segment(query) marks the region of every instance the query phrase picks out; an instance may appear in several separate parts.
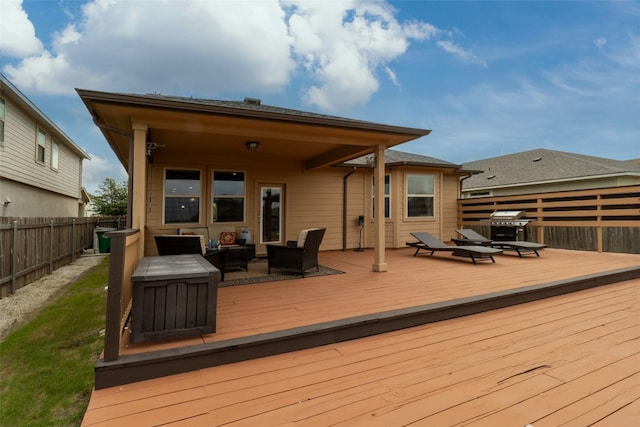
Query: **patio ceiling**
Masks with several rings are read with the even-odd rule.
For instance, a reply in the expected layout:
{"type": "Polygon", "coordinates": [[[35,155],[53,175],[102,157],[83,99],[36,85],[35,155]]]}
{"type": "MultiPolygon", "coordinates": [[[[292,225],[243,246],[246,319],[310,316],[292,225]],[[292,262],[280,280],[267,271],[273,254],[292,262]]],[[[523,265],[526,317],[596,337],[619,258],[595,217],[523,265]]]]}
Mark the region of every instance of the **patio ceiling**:
{"type": "Polygon", "coordinates": [[[247,156],[246,141],[259,141],[258,153],[261,160],[287,161],[300,162],[305,170],[331,165],[370,153],[379,145],[388,148],[429,134],[430,130],[385,125],[268,106],[255,101],[246,102],[199,100],[152,95],[133,95],[77,90],[97,125],[124,166],[128,168],[129,146],[133,133],[132,124],[146,125],[149,130],[148,140],[159,145],[154,152],[154,159],[158,160],[175,158],[175,154],[188,152],[191,156],[222,157],[232,157],[247,156]]]}

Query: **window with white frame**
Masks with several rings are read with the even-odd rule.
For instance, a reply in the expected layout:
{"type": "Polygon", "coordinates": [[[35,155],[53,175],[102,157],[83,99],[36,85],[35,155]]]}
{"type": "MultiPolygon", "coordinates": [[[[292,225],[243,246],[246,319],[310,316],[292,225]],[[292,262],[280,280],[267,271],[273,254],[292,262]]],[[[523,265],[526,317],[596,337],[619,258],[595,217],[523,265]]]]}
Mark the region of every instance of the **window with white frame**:
{"type": "Polygon", "coordinates": [[[406,216],[410,218],[416,218],[433,217],[435,210],[435,196],[434,192],[435,187],[434,182],[435,180],[433,175],[407,175],[406,216]]]}
{"type": "Polygon", "coordinates": [[[51,168],[55,170],[58,170],[59,164],[59,145],[58,141],[54,140],[52,141],[51,160],[51,168]]]}
{"type": "Polygon", "coordinates": [[[0,146],[4,146],[4,133],[5,125],[4,127],[5,121],[5,100],[0,98],[0,146]]]}
{"type": "Polygon", "coordinates": [[[171,224],[180,223],[189,224],[196,224],[200,223],[201,172],[197,170],[165,169],[164,213],[164,224],[171,224]]]}
{"type": "Polygon", "coordinates": [[[46,134],[43,129],[38,128],[37,135],[36,162],[44,164],[45,160],[46,144],[46,134]]]}
{"type": "Polygon", "coordinates": [[[215,171],[213,175],[212,222],[244,222],[245,200],[245,173],[238,171],[215,171]]]}
{"type": "MultiPolygon", "coordinates": [[[[390,204],[391,200],[390,185],[390,175],[385,175],[384,197],[384,201],[385,217],[387,219],[391,218],[390,213],[390,204]]],[[[372,176],[372,217],[375,218],[375,177],[372,176]]]]}

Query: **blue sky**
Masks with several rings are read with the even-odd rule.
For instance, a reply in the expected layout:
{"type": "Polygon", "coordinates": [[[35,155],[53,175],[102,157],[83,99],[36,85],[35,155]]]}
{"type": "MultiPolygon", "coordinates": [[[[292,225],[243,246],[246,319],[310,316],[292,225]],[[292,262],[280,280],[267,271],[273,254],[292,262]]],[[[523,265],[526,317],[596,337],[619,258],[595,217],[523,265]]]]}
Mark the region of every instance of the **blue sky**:
{"type": "Polygon", "coordinates": [[[544,148],[622,160],[640,158],[640,1],[374,1],[224,0],[196,1],[162,0],[133,1],[101,0],[0,0],[0,70],[93,159],[84,164],[83,184],[92,193],[105,178],[126,179],[124,172],[73,88],[128,93],[155,93],[217,99],[241,100],[245,97],[259,98],[266,104],[402,126],[432,129],[431,135],[396,148],[459,163],[539,148],[544,148]]]}

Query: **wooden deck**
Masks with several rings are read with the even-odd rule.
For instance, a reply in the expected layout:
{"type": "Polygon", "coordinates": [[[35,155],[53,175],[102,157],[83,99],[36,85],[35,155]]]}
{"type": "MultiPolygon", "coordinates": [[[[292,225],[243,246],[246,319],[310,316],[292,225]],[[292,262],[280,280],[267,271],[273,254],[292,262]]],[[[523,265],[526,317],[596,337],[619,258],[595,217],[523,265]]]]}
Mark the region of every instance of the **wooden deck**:
{"type": "Polygon", "coordinates": [[[277,425],[298,423],[304,425],[517,425],[633,425],[630,420],[640,418],[640,279],[640,255],[604,254],[545,249],[540,257],[498,256],[496,264],[479,264],[445,255],[412,257],[412,249],[387,251],[388,273],[371,273],[372,252],[322,252],[321,263],[342,270],[347,274],[219,289],[218,332],[195,339],[158,344],[128,345],[124,360],[132,363],[151,354],[181,353],[186,348],[240,346],[264,336],[284,346],[283,353],[94,391],[83,425],[277,425]],[[377,326],[391,323],[397,331],[350,340],[348,334],[335,340],[337,325],[346,326],[348,319],[360,321],[370,333],[385,332],[377,326]],[[286,331],[312,331],[301,351],[287,348],[286,331]],[[538,297],[573,290],[572,286],[589,289],[535,301],[538,297]],[[531,303],[508,306],[527,294],[536,295],[531,303]],[[478,314],[456,317],[467,313],[459,308],[479,305],[478,314]],[[322,346],[328,332],[317,325],[332,329],[334,341],[322,346]],[[601,284],[632,278],[619,283],[592,288],[601,284]],[[411,321],[397,323],[400,313],[411,321]],[[413,322],[428,324],[406,328],[413,322]]]}

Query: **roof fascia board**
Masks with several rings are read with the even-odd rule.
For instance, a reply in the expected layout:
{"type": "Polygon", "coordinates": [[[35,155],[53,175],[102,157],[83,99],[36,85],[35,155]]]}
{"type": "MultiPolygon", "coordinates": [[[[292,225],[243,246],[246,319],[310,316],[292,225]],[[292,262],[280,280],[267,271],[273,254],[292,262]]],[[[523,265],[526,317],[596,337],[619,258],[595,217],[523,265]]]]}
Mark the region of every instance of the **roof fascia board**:
{"type": "Polygon", "coordinates": [[[466,188],[462,190],[466,192],[469,191],[490,190],[506,188],[526,187],[536,185],[543,185],[560,183],[582,181],[588,181],[606,178],[611,178],[632,176],[636,176],[640,177],[640,173],[636,172],[630,172],[626,173],[605,174],[585,177],[580,177],[565,179],[548,180],[544,181],[536,181],[524,183],[511,184],[491,186],[476,187],[466,188]]]}
{"type": "Polygon", "coordinates": [[[229,106],[218,106],[173,99],[161,99],[139,95],[121,94],[75,89],[86,104],[96,102],[122,104],[133,106],[151,108],[168,109],[217,114],[287,122],[310,124],[338,128],[365,130],[394,134],[409,135],[415,138],[428,135],[432,130],[395,126],[387,125],[370,122],[345,119],[338,117],[320,117],[308,115],[300,115],[277,112],[240,108],[229,106]]]}

